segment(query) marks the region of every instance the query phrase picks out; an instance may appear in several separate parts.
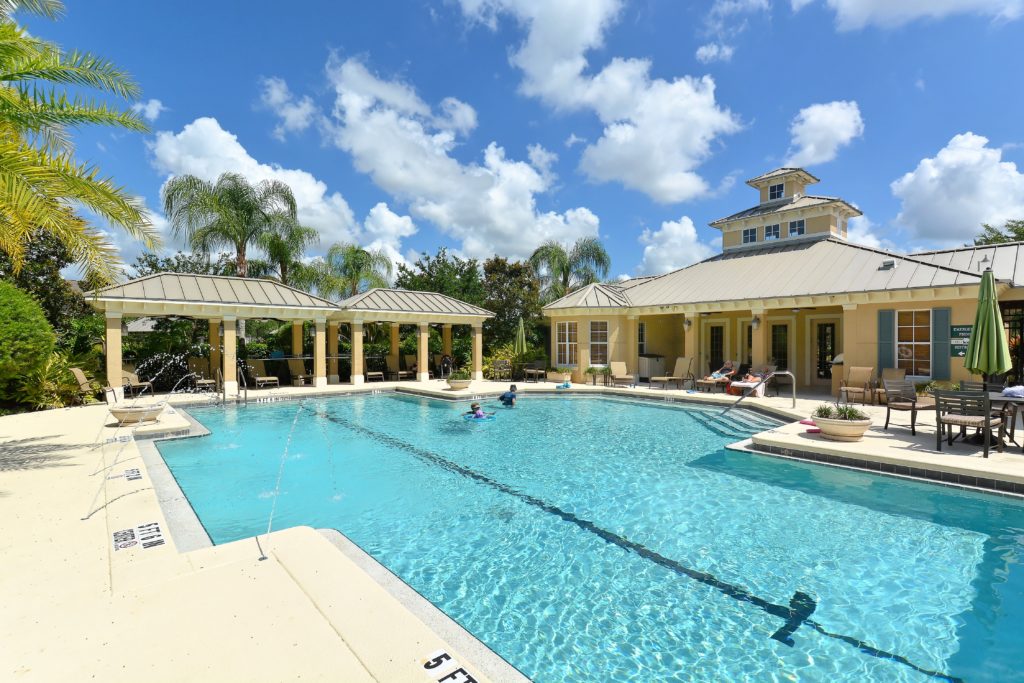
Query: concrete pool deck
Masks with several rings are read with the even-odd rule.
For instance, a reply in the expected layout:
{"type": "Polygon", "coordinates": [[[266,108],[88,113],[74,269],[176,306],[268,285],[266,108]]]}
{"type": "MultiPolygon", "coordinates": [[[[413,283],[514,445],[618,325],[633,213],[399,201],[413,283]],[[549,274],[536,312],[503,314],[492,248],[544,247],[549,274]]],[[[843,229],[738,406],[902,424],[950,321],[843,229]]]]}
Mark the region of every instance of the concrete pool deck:
{"type": "MultiPolygon", "coordinates": [[[[4,679],[33,681],[82,680],[124,681],[247,680],[437,681],[454,668],[448,661],[431,674],[423,665],[440,650],[446,652],[478,681],[526,680],[519,673],[437,611],[344,539],[301,526],[261,537],[264,561],[253,538],[182,553],[175,545],[152,477],[135,439],[118,441],[128,430],[114,426],[105,405],[0,417],[0,552],[5,561],[0,583],[5,608],[0,619],[4,679]]],[[[1024,459],[1018,447],[982,460],[980,448],[961,443],[934,453],[934,426],[924,413],[917,438],[901,425],[881,430],[885,408],[867,406],[877,424],[860,444],[833,444],[806,433],[803,426],[789,424],[754,436],[754,446],[826,454],[1024,484],[1024,459]]],[[[468,392],[447,392],[441,383],[403,383],[250,391],[249,402],[397,389],[463,401],[504,391],[508,382],[475,382],[468,392]]],[[[735,398],[639,388],[622,390],[574,384],[572,393],[694,401],[725,406],[735,398]]],[[[825,397],[800,398],[794,411],[789,398],[749,399],[743,403],[791,420],[806,417],[825,397]]],[[[180,433],[191,425],[177,410],[136,431],[135,436],[180,433]]],[[[553,390],[553,384],[517,384],[523,394],[553,390]]],[[[197,396],[171,396],[171,404],[197,403],[197,396]]]]}

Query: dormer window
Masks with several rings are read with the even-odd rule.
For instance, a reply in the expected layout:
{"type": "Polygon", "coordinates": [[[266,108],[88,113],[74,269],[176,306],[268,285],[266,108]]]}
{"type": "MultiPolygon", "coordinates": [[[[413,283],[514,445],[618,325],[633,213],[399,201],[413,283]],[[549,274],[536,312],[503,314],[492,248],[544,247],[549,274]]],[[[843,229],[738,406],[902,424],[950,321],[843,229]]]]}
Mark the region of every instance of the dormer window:
{"type": "Polygon", "coordinates": [[[776,240],[780,239],[780,224],[774,224],[772,225],[766,225],[764,229],[764,240],[767,241],[776,240]]]}
{"type": "Polygon", "coordinates": [[[783,198],[784,192],[784,184],[780,183],[780,184],[771,185],[769,188],[769,200],[775,200],[783,198]]]}
{"type": "Polygon", "coordinates": [[[802,219],[798,220],[789,222],[789,237],[797,236],[805,234],[805,221],[802,219]]]}
{"type": "Polygon", "coordinates": [[[744,244],[753,243],[757,241],[757,228],[750,228],[748,229],[744,229],[742,233],[742,243],[744,244]]]}

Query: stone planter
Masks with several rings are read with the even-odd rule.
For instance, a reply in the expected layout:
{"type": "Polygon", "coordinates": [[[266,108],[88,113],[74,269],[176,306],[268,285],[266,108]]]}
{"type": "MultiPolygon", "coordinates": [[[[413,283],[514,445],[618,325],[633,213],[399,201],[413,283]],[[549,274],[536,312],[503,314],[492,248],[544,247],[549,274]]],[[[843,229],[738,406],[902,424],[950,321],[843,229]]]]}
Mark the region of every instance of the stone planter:
{"type": "Polygon", "coordinates": [[[161,402],[153,405],[136,405],[116,404],[110,408],[110,412],[120,425],[134,424],[152,421],[156,421],[164,408],[165,403],[161,402]]]}
{"type": "Polygon", "coordinates": [[[869,419],[861,420],[844,420],[828,418],[813,417],[815,424],[821,431],[822,438],[833,441],[851,442],[860,441],[873,422],[869,419]]]}
{"type": "Polygon", "coordinates": [[[450,390],[457,391],[468,389],[472,381],[471,379],[456,379],[448,378],[447,380],[450,390]]]}

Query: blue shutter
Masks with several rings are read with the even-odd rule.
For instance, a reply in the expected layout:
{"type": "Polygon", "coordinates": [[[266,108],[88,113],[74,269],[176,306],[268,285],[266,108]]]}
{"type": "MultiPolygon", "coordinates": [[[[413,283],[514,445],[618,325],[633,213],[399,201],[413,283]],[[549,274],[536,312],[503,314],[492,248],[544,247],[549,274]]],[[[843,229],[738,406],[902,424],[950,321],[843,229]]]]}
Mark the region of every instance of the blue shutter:
{"type": "Polygon", "coordinates": [[[877,340],[878,366],[876,370],[878,375],[881,376],[881,371],[886,368],[894,368],[896,364],[895,359],[895,311],[891,309],[878,310],[877,340]]]}
{"type": "Polygon", "coordinates": [[[931,376],[933,380],[949,380],[951,373],[950,342],[951,308],[933,308],[931,318],[932,323],[931,338],[931,376]]]}

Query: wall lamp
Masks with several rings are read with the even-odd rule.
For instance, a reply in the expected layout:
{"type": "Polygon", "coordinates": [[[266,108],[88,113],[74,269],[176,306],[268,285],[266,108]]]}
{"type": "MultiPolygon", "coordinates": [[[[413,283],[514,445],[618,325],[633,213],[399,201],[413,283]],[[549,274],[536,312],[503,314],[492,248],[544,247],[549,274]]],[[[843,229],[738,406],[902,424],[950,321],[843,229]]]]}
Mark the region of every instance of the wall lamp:
{"type": "Polygon", "coordinates": [[[761,324],[761,320],[759,316],[754,316],[751,321],[751,326],[753,330],[757,330],[761,324]]]}
{"type": "Polygon", "coordinates": [[[688,318],[685,318],[683,323],[685,331],[689,331],[692,327],[692,319],[688,318]]]}

